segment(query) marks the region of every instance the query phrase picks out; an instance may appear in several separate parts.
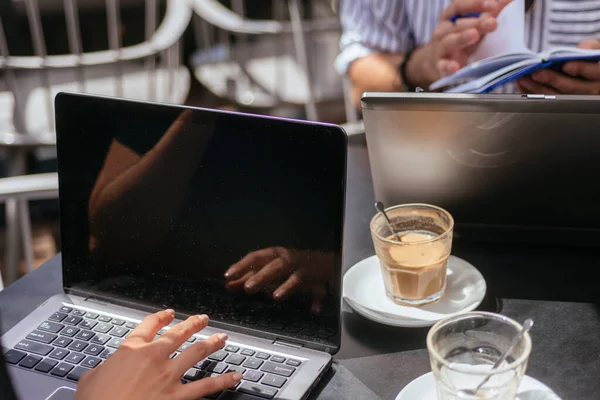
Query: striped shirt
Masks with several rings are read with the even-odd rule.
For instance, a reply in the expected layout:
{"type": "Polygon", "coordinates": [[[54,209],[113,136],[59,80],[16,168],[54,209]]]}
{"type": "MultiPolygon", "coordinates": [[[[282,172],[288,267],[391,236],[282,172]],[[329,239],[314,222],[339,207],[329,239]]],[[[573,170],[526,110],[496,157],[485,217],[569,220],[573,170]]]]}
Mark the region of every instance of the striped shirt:
{"type": "MultiPolygon", "coordinates": [[[[340,52],[336,60],[336,68],[342,74],[347,73],[350,64],[357,59],[375,52],[404,53],[410,50],[424,45],[430,42],[434,31],[438,24],[439,16],[452,0],[341,0],[339,10],[343,32],[340,43],[340,52]]],[[[600,0],[536,0],[525,18],[525,42],[528,48],[535,52],[539,52],[558,46],[577,46],[583,39],[600,38],[600,0]]]]}

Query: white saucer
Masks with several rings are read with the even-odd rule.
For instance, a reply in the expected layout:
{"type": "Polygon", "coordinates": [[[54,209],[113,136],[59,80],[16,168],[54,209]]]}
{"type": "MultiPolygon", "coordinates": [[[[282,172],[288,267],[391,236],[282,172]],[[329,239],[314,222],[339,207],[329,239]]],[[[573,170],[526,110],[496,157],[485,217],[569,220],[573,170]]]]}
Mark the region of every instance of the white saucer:
{"type": "Polygon", "coordinates": [[[359,314],[366,318],[382,324],[399,327],[424,327],[431,326],[441,319],[454,315],[474,310],[482,301],[486,292],[486,282],[480,272],[471,264],[455,256],[450,256],[448,263],[447,282],[446,292],[439,302],[419,307],[409,307],[397,305],[386,296],[378,256],[372,256],[359,262],[349,269],[344,276],[343,283],[343,296],[347,303],[359,314]]]}
{"type": "MultiPolygon", "coordinates": [[[[398,394],[395,400],[437,400],[436,386],[434,377],[432,371],[412,381],[398,394]]],[[[525,375],[521,381],[517,393],[516,400],[560,400],[560,398],[548,387],[534,378],[525,375]]]]}

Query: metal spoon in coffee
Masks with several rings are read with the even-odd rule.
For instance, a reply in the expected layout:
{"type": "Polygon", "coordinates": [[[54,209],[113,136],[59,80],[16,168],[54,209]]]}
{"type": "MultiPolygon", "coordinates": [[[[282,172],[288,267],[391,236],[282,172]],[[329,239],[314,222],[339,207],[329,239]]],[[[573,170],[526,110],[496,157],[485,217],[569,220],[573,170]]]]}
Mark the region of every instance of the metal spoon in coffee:
{"type": "Polygon", "coordinates": [[[389,229],[392,233],[397,241],[401,241],[400,237],[398,235],[394,230],[392,226],[391,220],[389,218],[385,210],[384,204],[379,201],[375,203],[375,207],[378,211],[382,213],[387,223],[389,229]]]}
{"type": "Polygon", "coordinates": [[[526,319],[523,324],[521,330],[517,334],[511,343],[509,347],[501,356],[492,367],[489,373],[475,389],[462,389],[458,391],[460,394],[468,396],[477,396],[479,391],[483,385],[489,381],[493,374],[493,371],[497,369],[506,359],[514,349],[520,342],[525,333],[529,331],[533,325],[533,319],[526,319]]]}

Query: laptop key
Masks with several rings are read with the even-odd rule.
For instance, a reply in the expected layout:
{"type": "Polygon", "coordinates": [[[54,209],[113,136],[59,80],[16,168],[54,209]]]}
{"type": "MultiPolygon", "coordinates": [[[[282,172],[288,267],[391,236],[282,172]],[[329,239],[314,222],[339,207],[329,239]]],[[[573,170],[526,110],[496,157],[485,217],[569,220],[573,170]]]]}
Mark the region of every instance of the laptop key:
{"type": "Polygon", "coordinates": [[[220,350],[221,351],[218,351],[209,356],[208,359],[218,361],[223,361],[228,355],[228,353],[224,351],[220,350]]]}
{"type": "Polygon", "coordinates": [[[129,333],[129,330],[126,328],[118,326],[116,326],[110,331],[110,335],[118,337],[123,337],[129,333]]]}
{"type": "Polygon", "coordinates": [[[94,368],[102,362],[102,359],[96,357],[90,356],[89,356],[85,358],[85,360],[80,364],[82,365],[89,368],[94,368]]]}
{"type": "Polygon", "coordinates": [[[301,365],[301,362],[297,360],[295,360],[289,359],[286,363],[286,365],[291,365],[289,366],[297,367],[301,365]]]}
{"type": "Polygon", "coordinates": [[[111,322],[112,324],[120,326],[124,325],[126,321],[121,319],[113,319],[111,322]]]}
{"type": "Polygon", "coordinates": [[[229,345],[225,347],[224,350],[230,352],[235,353],[239,351],[239,347],[229,345]]]}
{"type": "Polygon", "coordinates": [[[65,358],[65,362],[66,361],[70,363],[77,364],[82,361],[85,357],[83,354],[73,352],[65,358]]]}
{"type": "Polygon", "coordinates": [[[267,374],[261,382],[262,384],[275,387],[280,388],[284,385],[287,380],[288,379],[279,376],[267,374]]]}
{"type": "Polygon", "coordinates": [[[23,339],[15,347],[15,349],[21,350],[40,355],[45,356],[53,350],[53,347],[49,345],[35,342],[23,339]]]}
{"type": "Polygon", "coordinates": [[[63,320],[62,322],[67,325],[71,325],[74,326],[80,323],[83,319],[82,317],[71,315],[63,320]]]}
{"type": "Polygon", "coordinates": [[[256,352],[252,350],[248,349],[243,349],[241,352],[242,355],[247,356],[253,356],[256,352]]]}
{"type": "Polygon", "coordinates": [[[296,369],[290,366],[282,365],[267,361],[261,369],[261,371],[279,375],[287,377],[291,376],[295,370],[296,369]]]}
{"type": "Polygon", "coordinates": [[[94,344],[92,344],[84,350],[84,353],[89,355],[96,356],[100,354],[105,349],[103,346],[94,344]]]}
{"type": "Polygon", "coordinates": [[[229,366],[227,372],[236,372],[241,374],[245,374],[243,373],[247,370],[245,368],[238,366],[229,366]]]}
{"type": "Polygon", "coordinates": [[[30,354],[25,357],[19,364],[19,366],[30,369],[32,368],[39,363],[42,359],[42,357],[30,354]]]}
{"type": "Polygon", "coordinates": [[[177,357],[177,355],[178,357],[180,353],[176,351],[172,353],[169,357],[171,359],[173,359],[177,357]]]}
{"type": "Polygon", "coordinates": [[[109,322],[113,319],[111,317],[105,316],[100,316],[99,318],[98,316],[98,321],[103,322],[109,322]]]}
{"type": "Polygon", "coordinates": [[[204,360],[202,360],[195,364],[195,366],[197,369],[204,370],[208,368],[211,364],[211,361],[206,359],[204,360]]]}
{"type": "Polygon", "coordinates": [[[185,373],[184,378],[190,381],[195,381],[202,378],[205,374],[203,372],[195,368],[191,368],[185,373]]]}
{"type": "Polygon", "coordinates": [[[4,355],[5,361],[9,364],[16,364],[20,362],[26,355],[27,357],[27,353],[12,349],[7,351],[4,355]]]}
{"type": "Polygon", "coordinates": [[[119,347],[124,340],[125,339],[119,338],[112,338],[108,344],[106,345],[115,349],[119,347]]]}
{"type": "Polygon", "coordinates": [[[268,399],[272,399],[276,395],[278,391],[276,389],[264,386],[254,383],[247,382],[243,382],[238,389],[239,392],[249,394],[263,398],[268,399]]]}
{"type": "Polygon", "coordinates": [[[87,341],[91,339],[95,334],[94,332],[87,330],[82,330],[74,337],[77,339],[79,339],[87,341]]]}
{"type": "Polygon", "coordinates": [[[75,309],[76,310],[73,310],[71,314],[75,316],[83,316],[87,313],[84,311],[83,311],[75,309]]]}
{"type": "Polygon", "coordinates": [[[235,354],[231,354],[225,361],[230,364],[237,365],[241,365],[246,359],[246,357],[239,355],[235,354]]]}
{"type": "Polygon", "coordinates": [[[272,356],[271,359],[272,362],[279,363],[283,363],[285,360],[285,358],[280,356],[272,356]]]}
{"type": "Polygon", "coordinates": [[[49,321],[45,321],[38,326],[38,330],[48,331],[49,332],[53,333],[57,333],[61,331],[64,327],[64,325],[54,322],[49,321]]]}
{"type": "Polygon", "coordinates": [[[256,359],[257,358],[265,360],[268,360],[270,358],[270,354],[262,352],[258,352],[256,355],[256,359]]]}
{"type": "Polygon", "coordinates": [[[89,319],[97,319],[99,315],[100,314],[89,312],[85,314],[85,317],[89,319]]]}
{"type": "Polygon", "coordinates": [[[66,318],[67,316],[67,314],[66,313],[56,312],[55,313],[51,315],[48,319],[52,321],[59,322],[60,322],[66,318]]]}
{"type": "Polygon", "coordinates": [[[251,382],[258,382],[264,375],[264,373],[254,370],[247,370],[244,374],[244,379],[251,382]]]}
{"type": "Polygon", "coordinates": [[[85,342],[80,340],[76,340],[67,348],[70,350],[79,351],[83,351],[88,345],[89,344],[85,342]]]}
{"type": "Polygon", "coordinates": [[[60,308],[59,311],[65,313],[70,313],[72,310],[72,308],[64,306],[60,308]]]}
{"type": "Polygon", "coordinates": [[[63,377],[67,375],[74,367],[75,366],[65,363],[60,363],[52,370],[51,374],[59,377],[63,377]]]}
{"type": "Polygon", "coordinates": [[[260,368],[264,361],[254,358],[250,358],[242,365],[245,367],[251,369],[256,369],[260,368]]]}
{"type": "MultiPolygon", "coordinates": [[[[108,323],[102,322],[103,323],[99,323],[93,330],[96,332],[101,333],[108,333],[114,326],[108,323]]],[[[100,320],[101,316],[99,319],[100,320]]]]}
{"type": "Polygon", "coordinates": [[[98,356],[104,359],[108,359],[116,350],[117,349],[109,348],[105,348],[105,350],[98,356]]]}
{"type": "Polygon", "coordinates": [[[72,337],[80,331],[80,329],[79,328],[71,327],[67,327],[62,331],[60,332],[61,334],[62,335],[70,337],[72,337]]]}
{"type": "Polygon", "coordinates": [[[95,334],[93,338],[90,341],[91,343],[103,345],[107,343],[108,341],[112,339],[112,337],[108,335],[102,334],[95,334]]]}
{"type": "Polygon", "coordinates": [[[48,344],[55,340],[58,336],[50,333],[36,330],[35,330],[33,331],[27,335],[26,339],[37,341],[43,343],[48,344]]]}
{"type": "Polygon", "coordinates": [[[58,349],[54,349],[49,355],[49,357],[59,360],[61,360],[65,358],[70,352],[68,350],[57,348],[58,349]]]}
{"type": "Polygon", "coordinates": [[[67,379],[73,380],[75,381],[79,381],[82,375],[88,371],[89,371],[89,369],[81,367],[82,366],[77,366],[67,375],[67,379]]]}
{"type": "Polygon", "coordinates": [[[194,343],[196,340],[197,339],[193,336],[192,336],[185,342],[190,343],[194,343]]]}
{"type": "Polygon", "coordinates": [[[46,358],[41,361],[35,368],[35,370],[40,372],[47,373],[55,367],[58,363],[58,361],[46,358]]]}
{"type": "Polygon", "coordinates": [[[129,328],[130,329],[135,329],[138,325],[137,323],[129,322],[128,321],[125,325],[125,327],[129,328]]]}
{"type": "Polygon", "coordinates": [[[53,343],[53,345],[60,348],[64,348],[68,346],[73,340],[73,339],[66,337],[61,337],[53,343]]]}
{"type": "Polygon", "coordinates": [[[83,329],[87,329],[90,330],[94,328],[98,323],[97,321],[89,320],[85,319],[87,320],[83,320],[78,326],[83,329]]]}
{"type": "Polygon", "coordinates": [[[224,363],[220,363],[214,362],[210,364],[207,369],[208,372],[213,372],[219,374],[221,374],[228,369],[228,365],[224,363]]]}

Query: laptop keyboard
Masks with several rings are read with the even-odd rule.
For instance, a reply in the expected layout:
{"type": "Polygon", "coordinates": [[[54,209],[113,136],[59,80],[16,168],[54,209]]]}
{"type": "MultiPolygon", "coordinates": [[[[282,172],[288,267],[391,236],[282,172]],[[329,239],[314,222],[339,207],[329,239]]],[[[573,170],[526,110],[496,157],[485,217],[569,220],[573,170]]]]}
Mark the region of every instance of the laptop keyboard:
{"type": "MultiPolygon", "coordinates": [[[[6,360],[9,364],[72,381],[78,381],[85,372],[96,367],[106,360],[121,344],[137,323],[63,306],[49,317],[11,349],[5,353],[6,360]]],[[[235,398],[232,392],[239,392],[266,399],[273,399],[301,365],[302,361],[227,344],[223,349],[198,362],[184,374],[181,382],[185,383],[234,371],[243,374],[243,379],[235,388],[207,397],[211,399],[224,399],[235,398]]],[[[199,339],[192,337],[170,356],[174,358],[199,339]]],[[[155,339],[167,330],[161,329],[155,339]]]]}

